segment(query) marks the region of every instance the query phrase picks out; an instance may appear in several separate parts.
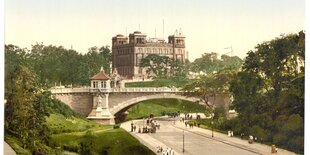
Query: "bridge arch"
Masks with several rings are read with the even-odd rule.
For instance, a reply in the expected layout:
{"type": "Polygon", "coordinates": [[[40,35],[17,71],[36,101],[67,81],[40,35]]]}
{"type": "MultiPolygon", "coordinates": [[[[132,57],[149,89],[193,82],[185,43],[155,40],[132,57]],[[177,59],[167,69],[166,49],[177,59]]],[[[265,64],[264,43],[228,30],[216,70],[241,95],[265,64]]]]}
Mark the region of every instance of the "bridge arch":
{"type": "Polygon", "coordinates": [[[185,100],[193,102],[199,102],[199,104],[203,104],[198,98],[192,97],[188,97],[177,94],[173,94],[162,93],[158,94],[155,94],[142,96],[133,98],[122,102],[116,105],[117,106],[110,107],[110,111],[112,115],[114,115],[126,108],[129,107],[130,107],[142,101],[156,99],[172,98],[177,99],[185,100]]]}

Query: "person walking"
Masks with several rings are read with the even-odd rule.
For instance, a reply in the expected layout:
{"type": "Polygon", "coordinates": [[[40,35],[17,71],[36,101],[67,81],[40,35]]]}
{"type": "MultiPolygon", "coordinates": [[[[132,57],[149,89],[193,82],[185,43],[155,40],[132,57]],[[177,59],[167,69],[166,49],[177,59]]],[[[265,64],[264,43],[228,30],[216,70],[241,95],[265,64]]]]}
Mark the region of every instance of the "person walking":
{"type": "Polygon", "coordinates": [[[131,122],[131,132],[133,132],[133,128],[134,126],[133,122],[131,122]]]}

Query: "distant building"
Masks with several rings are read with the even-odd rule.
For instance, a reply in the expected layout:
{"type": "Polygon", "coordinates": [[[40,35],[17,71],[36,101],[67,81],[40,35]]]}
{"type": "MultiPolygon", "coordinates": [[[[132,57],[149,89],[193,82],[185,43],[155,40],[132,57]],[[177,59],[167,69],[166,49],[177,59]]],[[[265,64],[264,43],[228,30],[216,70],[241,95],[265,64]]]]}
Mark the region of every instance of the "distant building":
{"type": "Polygon", "coordinates": [[[145,58],[148,54],[157,54],[161,56],[167,56],[176,60],[177,59],[183,62],[187,59],[185,49],[185,36],[181,33],[176,32],[175,34],[168,37],[168,44],[164,39],[152,38],[147,39],[147,35],[142,33],[138,31],[136,31],[129,35],[129,41],[127,37],[119,34],[112,38],[112,70],[116,69],[121,76],[127,79],[147,79],[148,76],[145,69],[140,67],[139,66],[141,59],[145,58]]]}

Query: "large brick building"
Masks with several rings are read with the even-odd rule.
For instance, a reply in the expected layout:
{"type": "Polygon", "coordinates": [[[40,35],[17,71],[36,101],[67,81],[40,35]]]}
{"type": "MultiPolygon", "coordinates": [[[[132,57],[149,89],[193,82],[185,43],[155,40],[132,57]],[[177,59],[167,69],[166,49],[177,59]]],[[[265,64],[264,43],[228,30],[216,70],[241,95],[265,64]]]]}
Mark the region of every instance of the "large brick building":
{"type": "Polygon", "coordinates": [[[129,35],[129,41],[127,37],[122,35],[118,35],[112,38],[112,70],[117,69],[118,73],[123,77],[129,79],[143,79],[147,78],[147,74],[145,69],[140,67],[139,66],[140,60],[144,58],[149,54],[157,54],[163,56],[167,56],[174,59],[177,59],[183,62],[187,59],[186,55],[185,46],[185,38],[182,33],[175,32],[175,34],[168,37],[168,42],[162,39],[153,38],[149,39],[146,34],[144,34],[138,31],[136,31],[129,35]]]}

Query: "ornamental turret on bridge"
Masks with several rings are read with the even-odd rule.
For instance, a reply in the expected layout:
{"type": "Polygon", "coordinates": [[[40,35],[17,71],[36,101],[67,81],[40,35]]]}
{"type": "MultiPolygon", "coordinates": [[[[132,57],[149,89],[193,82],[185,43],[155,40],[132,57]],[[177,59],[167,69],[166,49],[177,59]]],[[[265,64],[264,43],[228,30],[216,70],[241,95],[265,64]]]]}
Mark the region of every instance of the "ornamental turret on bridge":
{"type": "Polygon", "coordinates": [[[104,71],[103,67],[101,67],[100,72],[95,75],[89,79],[91,79],[91,88],[94,89],[110,89],[110,81],[111,83],[110,79],[112,79],[107,75],[104,73],[104,71]]]}
{"type": "Polygon", "coordinates": [[[97,74],[90,78],[91,80],[91,89],[90,91],[93,95],[93,104],[92,109],[90,113],[87,118],[103,124],[114,124],[114,116],[110,114],[109,107],[109,94],[111,87],[110,85],[111,83],[110,77],[104,73],[104,70],[102,66],[100,70],[97,74]]]}

